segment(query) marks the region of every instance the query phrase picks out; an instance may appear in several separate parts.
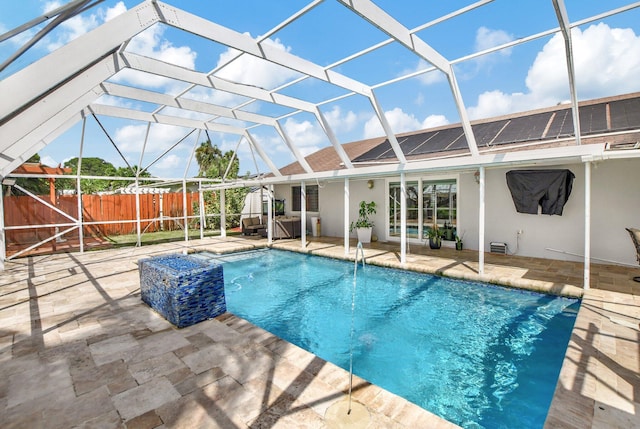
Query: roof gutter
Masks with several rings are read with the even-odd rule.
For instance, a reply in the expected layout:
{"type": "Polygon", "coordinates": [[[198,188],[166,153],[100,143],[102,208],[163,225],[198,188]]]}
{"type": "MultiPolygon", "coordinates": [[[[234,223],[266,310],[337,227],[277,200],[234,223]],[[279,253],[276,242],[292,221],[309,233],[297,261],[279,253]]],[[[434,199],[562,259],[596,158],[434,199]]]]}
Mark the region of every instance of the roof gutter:
{"type": "MultiPolygon", "coordinates": [[[[346,178],[352,178],[357,179],[390,176],[402,173],[426,173],[448,171],[458,171],[476,169],[482,166],[486,168],[497,168],[518,165],[522,166],[562,164],[573,162],[581,163],[586,159],[596,160],[603,158],[605,144],[591,144],[588,145],[561,147],[506,153],[482,154],[476,157],[469,156],[443,159],[425,160],[403,164],[388,164],[344,170],[337,170],[279,177],[264,178],[260,180],[239,181],[246,186],[252,186],[268,184],[279,184],[316,181],[339,180],[346,178]]],[[[230,184],[221,184],[214,187],[225,188],[230,187],[230,184]]]]}

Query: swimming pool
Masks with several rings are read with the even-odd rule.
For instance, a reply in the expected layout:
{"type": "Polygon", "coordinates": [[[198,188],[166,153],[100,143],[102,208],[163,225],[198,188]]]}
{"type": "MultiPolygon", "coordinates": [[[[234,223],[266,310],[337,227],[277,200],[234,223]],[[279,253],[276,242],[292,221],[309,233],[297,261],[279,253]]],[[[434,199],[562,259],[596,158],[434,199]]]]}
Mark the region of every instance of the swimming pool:
{"type": "MultiPolygon", "coordinates": [[[[482,428],[543,427],[579,304],[578,300],[551,296],[405,271],[367,265],[365,269],[359,268],[355,304],[355,332],[353,370],[355,374],[463,427],[482,428]]],[[[225,289],[228,311],[345,369],[349,369],[352,294],[354,264],[349,262],[272,249],[216,257],[224,266],[225,289]]]]}

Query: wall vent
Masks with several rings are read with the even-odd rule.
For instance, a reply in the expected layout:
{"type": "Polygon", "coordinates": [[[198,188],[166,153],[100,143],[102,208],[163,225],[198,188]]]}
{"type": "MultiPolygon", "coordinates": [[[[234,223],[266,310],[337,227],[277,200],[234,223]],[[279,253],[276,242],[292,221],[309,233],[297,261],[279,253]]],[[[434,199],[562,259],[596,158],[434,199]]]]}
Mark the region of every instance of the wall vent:
{"type": "Polygon", "coordinates": [[[491,253],[503,254],[507,255],[507,244],[503,242],[490,242],[490,249],[491,253]]]}

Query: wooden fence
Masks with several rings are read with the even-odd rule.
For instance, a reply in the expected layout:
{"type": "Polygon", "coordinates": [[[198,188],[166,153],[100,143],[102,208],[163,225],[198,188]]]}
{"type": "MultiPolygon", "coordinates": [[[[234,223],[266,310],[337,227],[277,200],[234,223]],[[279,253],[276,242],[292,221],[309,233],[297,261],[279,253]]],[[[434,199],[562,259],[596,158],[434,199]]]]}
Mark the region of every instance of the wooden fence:
{"type": "MultiPolygon", "coordinates": [[[[57,196],[56,208],[69,215],[72,220],[30,196],[6,196],[4,199],[5,227],[37,225],[41,227],[10,230],[5,231],[7,243],[37,243],[57,233],[55,228],[46,226],[56,224],[73,224],[77,218],[78,207],[77,196],[57,196]]],[[[82,195],[83,221],[87,223],[98,223],[84,226],[82,233],[86,236],[100,237],[113,235],[136,234],[136,195],[117,194],[119,195],[82,195]]],[[[154,219],[140,222],[142,231],[151,232],[166,230],[183,229],[183,193],[171,193],[167,194],[140,194],[140,219],[154,219]],[[176,217],[181,219],[166,219],[176,217]]],[[[194,203],[198,204],[198,192],[186,193],[187,216],[192,216],[194,212],[194,203]]],[[[78,237],[77,229],[68,234],[78,237]]],[[[60,226],[58,231],[63,231],[70,226],[60,226]]],[[[49,196],[41,196],[43,200],[49,201],[49,196]]]]}

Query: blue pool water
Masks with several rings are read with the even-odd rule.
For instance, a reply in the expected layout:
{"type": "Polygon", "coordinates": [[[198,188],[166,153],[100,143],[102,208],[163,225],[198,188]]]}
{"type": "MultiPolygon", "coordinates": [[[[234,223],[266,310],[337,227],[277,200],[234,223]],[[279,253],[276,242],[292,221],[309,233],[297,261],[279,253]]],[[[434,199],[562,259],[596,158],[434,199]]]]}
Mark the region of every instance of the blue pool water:
{"type": "MultiPolygon", "coordinates": [[[[465,428],[542,428],[548,410],[579,305],[579,300],[563,298],[422,274],[367,265],[357,271],[353,370],[355,374],[465,428]]],[[[228,311],[242,317],[284,339],[344,368],[349,369],[352,294],[354,263],[278,250],[265,250],[222,257],[228,311]]]]}

